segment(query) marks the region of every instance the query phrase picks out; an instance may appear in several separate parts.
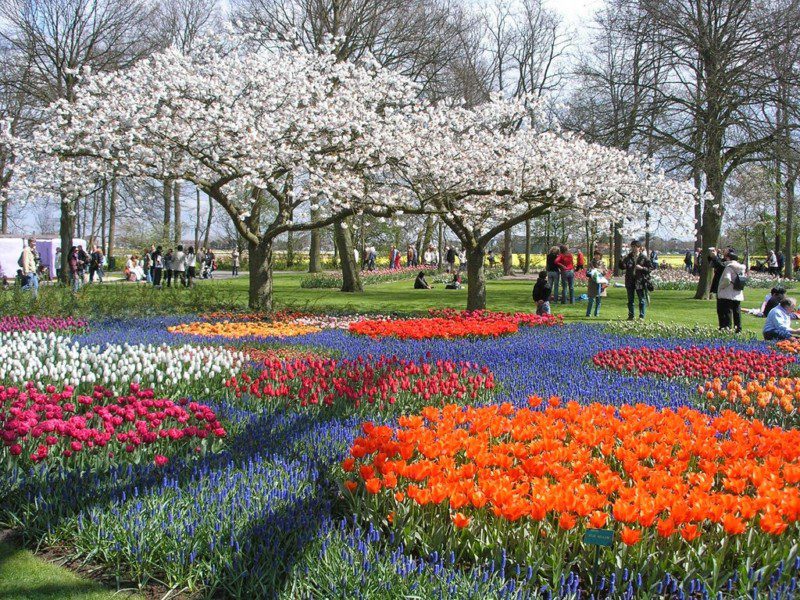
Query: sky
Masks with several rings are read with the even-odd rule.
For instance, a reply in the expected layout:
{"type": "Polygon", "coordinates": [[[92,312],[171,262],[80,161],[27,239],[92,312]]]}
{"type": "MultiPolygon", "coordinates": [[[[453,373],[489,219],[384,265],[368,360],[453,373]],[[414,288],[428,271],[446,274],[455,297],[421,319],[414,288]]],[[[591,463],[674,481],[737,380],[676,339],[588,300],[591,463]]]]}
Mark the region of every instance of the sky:
{"type": "Polygon", "coordinates": [[[581,25],[586,25],[595,10],[601,6],[602,2],[599,0],[547,0],[546,5],[550,8],[561,14],[564,19],[565,24],[571,26],[575,29],[579,29],[581,25]]]}

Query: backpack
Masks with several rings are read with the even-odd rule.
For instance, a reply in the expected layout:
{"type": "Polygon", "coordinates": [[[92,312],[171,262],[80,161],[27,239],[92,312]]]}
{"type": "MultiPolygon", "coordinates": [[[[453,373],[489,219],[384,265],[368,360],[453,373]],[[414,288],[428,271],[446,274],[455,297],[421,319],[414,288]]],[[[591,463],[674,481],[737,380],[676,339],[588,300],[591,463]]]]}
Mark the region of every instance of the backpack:
{"type": "Polygon", "coordinates": [[[20,268],[24,268],[24,249],[18,260],[18,265],[20,268]]]}
{"type": "Polygon", "coordinates": [[[735,277],[733,278],[732,282],[732,286],[734,290],[739,291],[743,291],[747,285],[748,279],[746,276],[742,276],[737,273],[735,277]]]}

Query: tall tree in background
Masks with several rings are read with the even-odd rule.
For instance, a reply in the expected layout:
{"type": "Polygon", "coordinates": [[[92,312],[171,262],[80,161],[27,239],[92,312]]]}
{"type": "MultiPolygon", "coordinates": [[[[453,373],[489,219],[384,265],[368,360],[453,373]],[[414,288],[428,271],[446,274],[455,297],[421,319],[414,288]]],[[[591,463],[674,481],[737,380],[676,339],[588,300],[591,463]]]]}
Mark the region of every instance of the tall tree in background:
{"type": "MultiPolygon", "coordinates": [[[[26,76],[15,83],[19,92],[24,94],[31,106],[43,107],[56,100],[74,101],[80,74],[87,68],[97,71],[110,71],[128,66],[152,51],[155,43],[149,35],[153,11],[149,4],[135,0],[0,0],[0,38],[14,54],[19,63],[31,65],[24,72],[26,76]]],[[[69,248],[74,234],[75,219],[73,203],[65,197],[61,201],[60,216],[60,235],[62,248],[69,248]]],[[[68,251],[61,252],[61,275],[64,282],[68,276],[68,251]]]]}

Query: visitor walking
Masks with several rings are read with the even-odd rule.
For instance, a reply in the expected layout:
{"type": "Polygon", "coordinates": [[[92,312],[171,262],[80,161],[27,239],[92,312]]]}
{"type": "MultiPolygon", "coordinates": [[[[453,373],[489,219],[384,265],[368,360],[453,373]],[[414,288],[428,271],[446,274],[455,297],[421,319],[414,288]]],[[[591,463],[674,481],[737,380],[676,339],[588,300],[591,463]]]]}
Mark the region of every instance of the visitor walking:
{"type": "Polygon", "coordinates": [[[495,266],[496,261],[495,254],[493,250],[494,249],[489,249],[487,257],[488,257],[488,261],[489,267],[493,269],[495,266]]]}
{"type": "Polygon", "coordinates": [[[77,293],[80,289],[82,284],[79,254],[78,247],[72,245],[68,257],[68,262],[73,293],[77,293]]]}
{"type": "Polygon", "coordinates": [[[782,340],[800,336],[800,331],[791,328],[791,324],[792,316],[796,309],[796,303],[794,298],[789,297],[782,300],[778,306],[771,311],[767,317],[763,330],[763,336],[765,340],[782,340]]]}
{"type": "Polygon", "coordinates": [[[196,277],[196,256],[194,246],[189,247],[186,253],[185,263],[186,267],[186,287],[192,287],[194,278],[196,277]]]}
{"type": "Polygon", "coordinates": [[[96,274],[99,283],[103,283],[104,272],[103,269],[103,262],[104,258],[102,250],[95,244],[90,255],[89,274],[89,283],[93,283],[96,274]]]}
{"type": "Polygon", "coordinates": [[[547,270],[539,272],[537,281],[534,286],[532,294],[533,300],[536,304],[536,314],[539,315],[551,314],[550,303],[550,297],[551,291],[547,270]]]}
{"type": "Polygon", "coordinates": [[[447,273],[451,273],[455,270],[456,252],[454,248],[450,246],[447,246],[446,253],[446,261],[447,265],[446,269],[447,273]]]}
{"type": "Polygon", "coordinates": [[[702,249],[698,247],[695,251],[694,256],[693,275],[699,275],[700,273],[702,258],[702,249]]]}
{"type": "Polygon", "coordinates": [[[777,275],[780,276],[783,274],[785,265],[785,259],[784,255],[782,251],[778,250],[776,254],[777,264],[777,275]]]}
{"type": "Polygon", "coordinates": [[[38,298],[39,283],[35,257],[35,238],[30,238],[23,249],[19,259],[18,264],[22,273],[23,280],[21,290],[30,290],[31,296],[34,300],[38,298]]]}
{"type": "Polygon", "coordinates": [[[778,274],[778,259],[776,253],[772,250],[770,250],[767,260],[768,271],[770,275],[777,276],[778,274]]]}
{"type": "Polygon", "coordinates": [[[231,256],[232,260],[232,276],[234,277],[238,276],[239,272],[240,260],[240,254],[238,249],[234,248],[231,256]]]}
{"type": "Polygon", "coordinates": [[[146,283],[151,284],[153,283],[153,274],[152,269],[153,265],[152,258],[152,250],[147,250],[143,253],[141,262],[143,271],[145,275],[145,279],[146,283]]]}
{"type": "Polygon", "coordinates": [[[173,274],[175,282],[177,288],[179,280],[182,287],[186,287],[187,286],[185,274],[186,264],[186,255],[183,250],[183,246],[179,244],[175,252],[172,257],[172,262],[173,274]]]}
{"type": "Polygon", "coordinates": [[[687,250],[684,257],[684,261],[685,269],[687,273],[692,273],[693,269],[693,254],[691,250],[687,250]]]}
{"type": "Polygon", "coordinates": [[[549,250],[546,256],[546,270],[548,279],[548,283],[551,290],[553,303],[557,303],[558,299],[560,276],[560,271],[558,266],[555,262],[559,254],[559,248],[556,246],[552,246],[549,250]]]}
{"type": "Polygon", "coordinates": [[[606,268],[601,250],[595,250],[588,273],[588,290],[587,288],[588,303],[586,313],[586,317],[590,317],[594,306],[594,317],[599,316],[602,297],[606,295],[607,284],[608,282],[605,276],[606,268]]]}
{"type": "Polygon", "coordinates": [[[561,303],[566,305],[567,291],[567,287],[569,291],[569,304],[574,304],[574,270],[573,255],[570,253],[567,245],[563,244],[559,248],[559,254],[555,260],[555,263],[559,270],[561,281],[561,303]]]}
{"type": "Polygon", "coordinates": [[[161,287],[162,276],[164,267],[164,260],[162,254],[162,248],[159,244],[152,253],[152,282],[154,287],[160,289],[161,287]]]}
{"type": "Polygon", "coordinates": [[[84,250],[83,246],[79,244],[77,247],[78,265],[80,281],[82,286],[86,281],[86,272],[88,268],[89,264],[89,256],[85,250],[84,250]]]}
{"type": "Polygon", "coordinates": [[[738,256],[732,249],[726,253],[726,264],[718,283],[717,300],[717,306],[719,329],[730,329],[732,323],[737,333],[741,332],[741,303],[744,299],[744,288],[746,283],[744,266],[738,262],[738,256]]]}
{"type": "Polygon", "coordinates": [[[639,318],[644,320],[646,311],[646,297],[651,285],[649,275],[652,267],[650,261],[643,252],[641,243],[637,240],[633,240],[630,245],[631,250],[622,261],[621,266],[625,271],[625,285],[627,294],[628,320],[634,320],[634,299],[638,297],[639,318]]]}
{"type": "Polygon", "coordinates": [[[173,250],[171,247],[167,252],[164,257],[164,270],[166,287],[171,287],[173,276],[174,271],[173,266],[173,250]]]}
{"type": "Polygon", "coordinates": [[[578,248],[575,258],[575,272],[582,272],[586,265],[585,257],[581,250],[578,248]]]}
{"type": "Polygon", "coordinates": [[[459,269],[460,272],[466,271],[467,265],[466,251],[463,247],[458,251],[459,269]]]}

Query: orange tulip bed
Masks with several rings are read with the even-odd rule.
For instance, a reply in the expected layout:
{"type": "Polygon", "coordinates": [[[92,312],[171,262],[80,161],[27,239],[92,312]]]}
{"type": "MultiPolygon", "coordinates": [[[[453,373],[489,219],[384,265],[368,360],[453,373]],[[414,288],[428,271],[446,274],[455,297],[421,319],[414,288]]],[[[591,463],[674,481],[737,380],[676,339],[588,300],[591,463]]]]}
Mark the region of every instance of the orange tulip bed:
{"type": "Polygon", "coordinates": [[[198,321],[168,327],[167,330],[171,333],[184,334],[196,336],[217,337],[236,339],[247,337],[275,337],[279,338],[297,336],[318,332],[322,329],[315,326],[298,324],[290,322],[269,322],[247,321],[238,322],[226,321],[212,322],[198,321]]]}
{"type": "Polygon", "coordinates": [[[800,428],[800,378],[795,377],[773,378],[765,380],[745,380],[740,376],[735,376],[726,382],[719,379],[713,379],[698,387],[698,392],[707,409],[713,413],[725,410],[730,410],[749,417],[756,418],[767,424],[790,428],[800,428]]]}
{"type": "Polygon", "coordinates": [[[435,311],[429,317],[402,319],[384,319],[364,320],[350,324],[349,329],[351,333],[377,338],[391,337],[400,339],[417,340],[436,338],[452,339],[466,337],[494,337],[516,333],[520,326],[551,326],[564,324],[561,315],[538,315],[526,313],[506,313],[486,311],[435,311]]]}
{"type": "Polygon", "coordinates": [[[800,338],[791,338],[786,340],[782,340],[776,343],[776,348],[783,352],[794,354],[800,354],[800,338]]]}
{"type": "Polygon", "coordinates": [[[365,423],[342,466],[345,476],[343,489],[358,516],[372,523],[383,523],[407,547],[424,556],[432,552],[453,552],[458,560],[475,561],[500,558],[534,566],[553,581],[576,571],[584,582],[591,581],[587,547],[581,541],[586,528],[612,528],[619,546],[600,550],[608,563],[621,564],[654,579],[637,588],[656,590],[663,572],[699,574],[709,589],[729,589],[732,598],[753,584],[740,572],[742,555],[751,557],[748,564],[766,578],[783,567],[800,535],[800,431],[769,428],[725,409],[714,416],[690,408],[661,409],[645,405],[615,407],[596,404],[588,406],[533,397],[530,408],[516,408],[509,404],[472,408],[453,405],[424,408],[420,414],[400,417],[395,427],[365,423]]]}

